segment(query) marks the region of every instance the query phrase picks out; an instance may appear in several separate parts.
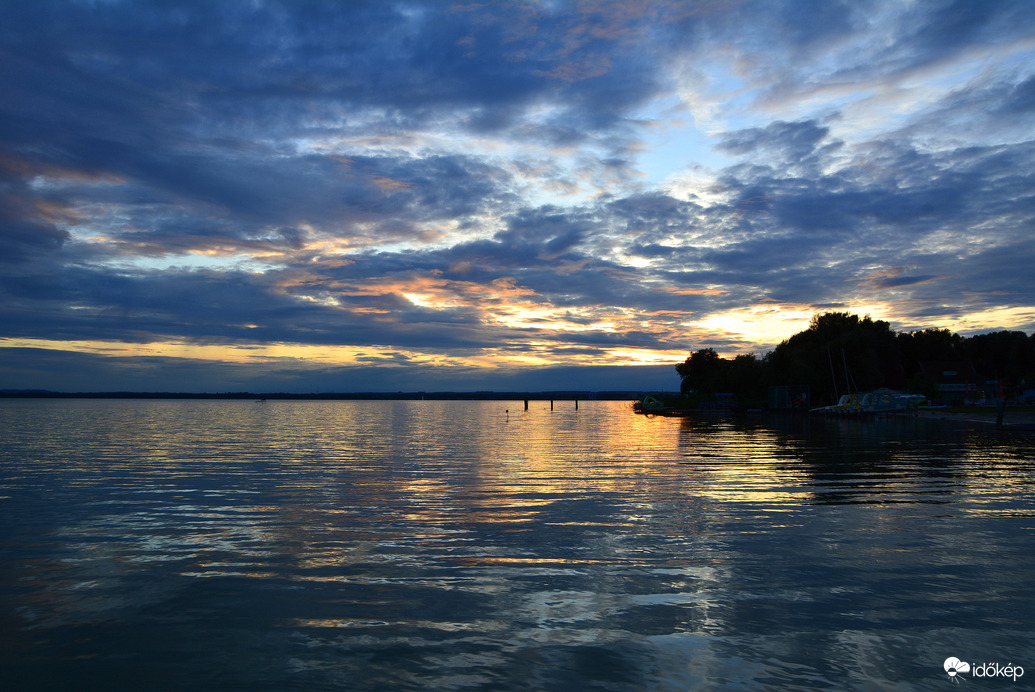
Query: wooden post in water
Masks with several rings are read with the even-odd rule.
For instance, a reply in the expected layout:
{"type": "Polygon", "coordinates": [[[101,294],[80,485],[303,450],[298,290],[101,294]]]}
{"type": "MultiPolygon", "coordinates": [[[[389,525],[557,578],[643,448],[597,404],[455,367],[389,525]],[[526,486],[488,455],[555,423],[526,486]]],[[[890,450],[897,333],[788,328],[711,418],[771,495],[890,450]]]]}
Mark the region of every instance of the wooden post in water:
{"type": "Polygon", "coordinates": [[[577,399],[575,401],[575,410],[578,411],[579,405],[579,403],[577,399]]]}
{"type": "Polygon", "coordinates": [[[527,411],[528,409],[529,404],[529,400],[525,398],[524,403],[524,410],[527,411]]]}
{"type": "Polygon", "coordinates": [[[553,411],[554,409],[554,400],[551,400],[550,403],[550,410],[553,411]]]}

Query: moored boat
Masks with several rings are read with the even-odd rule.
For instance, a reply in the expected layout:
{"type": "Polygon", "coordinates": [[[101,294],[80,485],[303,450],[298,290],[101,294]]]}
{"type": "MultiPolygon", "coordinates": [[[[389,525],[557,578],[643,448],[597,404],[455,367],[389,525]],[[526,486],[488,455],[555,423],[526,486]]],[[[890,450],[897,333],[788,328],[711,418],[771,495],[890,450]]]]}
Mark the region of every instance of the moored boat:
{"type": "Polygon", "coordinates": [[[653,395],[646,395],[640,401],[634,402],[633,407],[634,412],[640,414],[644,414],[666,416],[685,416],[691,413],[690,408],[685,405],[680,406],[678,401],[666,400],[653,395]]]}
{"type": "Polygon", "coordinates": [[[841,395],[838,404],[811,409],[810,413],[820,415],[846,416],[902,412],[918,409],[926,400],[923,396],[903,394],[890,389],[880,389],[870,392],[841,395]]]}

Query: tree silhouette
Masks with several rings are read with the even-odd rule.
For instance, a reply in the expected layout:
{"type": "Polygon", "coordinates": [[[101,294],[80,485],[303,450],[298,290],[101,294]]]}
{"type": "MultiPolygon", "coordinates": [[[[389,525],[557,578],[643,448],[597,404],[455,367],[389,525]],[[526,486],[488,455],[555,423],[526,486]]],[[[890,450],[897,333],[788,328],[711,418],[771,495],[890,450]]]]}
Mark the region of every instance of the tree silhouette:
{"type": "Polygon", "coordinates": [[[887,322],[844,312],[829,312],[813,316],[808,328],[783,341],[761,360],[752,355],[741,355],[731,360],[723,358],[711,348],[699,349],[675,367],[681,378],[681,393],[708,397],[725,392],[736,393],[741,400],[762,401],[767,385],[809,385],[814,402],[835,401],[839,394],[872,390],[884,387],[904,389],[932,397],[937,393],[937,383],[924,378],[921,366],[926,362],[970,362],[984,379],[1002,380],[1005,392],[1035,385],[1035,336],[1016,331],[1001,331],[965,338],[946,329],[928,329],[907,333],[895,333],[887,322]]]}

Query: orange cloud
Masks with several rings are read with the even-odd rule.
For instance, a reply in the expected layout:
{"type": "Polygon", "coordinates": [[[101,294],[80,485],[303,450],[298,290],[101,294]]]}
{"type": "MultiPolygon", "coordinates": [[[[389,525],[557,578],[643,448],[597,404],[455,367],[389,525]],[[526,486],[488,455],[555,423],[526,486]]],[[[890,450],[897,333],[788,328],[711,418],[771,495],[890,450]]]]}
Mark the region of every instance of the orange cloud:
{"type": "Polygon", "coordinates": [[[384,191],[406,189],[412,187],[412,184],[407,182],[395,180],[387,177],[375,177],[372,181],[375,186],[384,191]]]}

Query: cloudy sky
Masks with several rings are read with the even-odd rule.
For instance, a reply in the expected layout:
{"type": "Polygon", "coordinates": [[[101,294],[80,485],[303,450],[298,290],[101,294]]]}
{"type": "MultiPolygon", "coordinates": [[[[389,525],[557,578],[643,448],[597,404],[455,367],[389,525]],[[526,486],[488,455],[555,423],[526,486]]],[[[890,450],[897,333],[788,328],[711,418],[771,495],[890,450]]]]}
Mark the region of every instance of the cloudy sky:
{"type": "Polygon", "coordinates": [[[888,320],[899,331],[941,326],[966,335],[1001,329],[1035,331],[1035,1],[709,0],[678,2],[389,2],[71,0],[64,2],[3,2],[0,44],[0,388],[203,391],[355,391],[679,387],[672,365],[699,348],[761,355],[826,310],[844,310],[888,320]]]}

